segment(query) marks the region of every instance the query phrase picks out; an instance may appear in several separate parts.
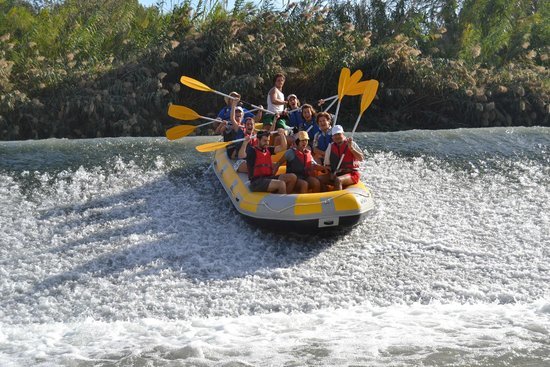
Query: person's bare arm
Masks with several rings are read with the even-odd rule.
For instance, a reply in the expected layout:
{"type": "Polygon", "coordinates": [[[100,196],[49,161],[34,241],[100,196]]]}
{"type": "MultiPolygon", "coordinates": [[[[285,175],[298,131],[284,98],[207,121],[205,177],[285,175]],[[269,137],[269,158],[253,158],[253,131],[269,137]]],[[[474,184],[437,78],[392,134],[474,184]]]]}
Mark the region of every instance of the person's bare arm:
{"type": "Polygon", "coordinates": [[[277,89],[275,87],[271,89],[269,93],[270,101],[271,99],[272,104],[277,105],[283,105],[287,104],[287,101],[278,99],[277,96],[277,92],[276,94],[277,89]]]}
{"type": "Polygon", "coordinates": [[[352,138],[348,138],[349,145],[348,143],[349,148],[355,159],[359,161],[363,161],[364,159],[364,155],[363,153],[353,141],[352,138]]]}
{"type": "Polygon", "coordinates": [[[248,156],[247,155],[246,151],[250,140],[250,136],[246,136],[244,141],[239,150],[238,154],[238,158],[240,159],[244,159],[248,156]]]}
{"type": "Polygon", "coordinates": [[[277,131],[280,138],[279,145],[276,146],[274,150],[276,154],[277,153],[286,150],[287,146],[285,131],[285,130],[281,128],[277,130],[277,131]]]}

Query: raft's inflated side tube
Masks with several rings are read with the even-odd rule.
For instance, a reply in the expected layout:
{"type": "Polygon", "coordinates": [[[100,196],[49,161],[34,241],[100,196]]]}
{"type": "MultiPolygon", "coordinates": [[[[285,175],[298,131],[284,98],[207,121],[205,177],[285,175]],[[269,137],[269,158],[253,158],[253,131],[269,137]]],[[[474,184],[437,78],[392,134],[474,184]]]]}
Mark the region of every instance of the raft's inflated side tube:
{"type": "MultiPolygon", "coordinates": [[[[234,206],[249,222],[269,228],[283,228],[287,230],[307,230],[334,229],[353,226],[362,220],[368,213],[374,209],[374,204],[371,192],[360,180],[359,184],[348,186],[345,190],[317,193],[280,195],[263,192],[251,192],[248,187],[248,175],[235,172],[232,161],[228,158],[225,149],[216,150],[214,165],[214,170],[222,185],[232,201],[234,206]]],[[[285,170],[285,166],[279,169],[285,170]]]]}

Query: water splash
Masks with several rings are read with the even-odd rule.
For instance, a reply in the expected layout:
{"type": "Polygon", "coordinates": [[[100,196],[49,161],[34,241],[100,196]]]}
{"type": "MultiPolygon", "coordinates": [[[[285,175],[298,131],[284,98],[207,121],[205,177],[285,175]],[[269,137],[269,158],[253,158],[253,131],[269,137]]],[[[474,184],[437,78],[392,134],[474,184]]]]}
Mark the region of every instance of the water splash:
{"type": "Polygon", "coordinates": [[[292,236],[265,233],[244,223],[209,170],[210,157],[194,152],[193,147],[208,138],[194,138],[171,145],[161,139],[106,139],[0,143],[0,364],[45,365],[51,361],[57,364],[104,364],[129,365],[175,361],[211,365],[220,360],[253,364],[283,363],[338,365],[344,362],[369,365],[419,364],[438,365],[542,364],[549,352],[548,335],[550,192],[549,129],[539,128],[498,129],[358,134],[355,140],[370,152],[361,172],[375,193],[377,213],[350,233],[340,237],[292,236]],[[245,347],[249,340],[266,347],[245,347]]]}

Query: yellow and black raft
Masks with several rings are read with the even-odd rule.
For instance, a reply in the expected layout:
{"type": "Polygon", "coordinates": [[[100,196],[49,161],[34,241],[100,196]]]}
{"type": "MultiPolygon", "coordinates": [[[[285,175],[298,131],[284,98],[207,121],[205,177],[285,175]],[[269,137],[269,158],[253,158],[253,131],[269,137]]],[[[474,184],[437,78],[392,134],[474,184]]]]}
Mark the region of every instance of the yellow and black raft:
{"type": "MultiPolygon", "coordinates": [[[[228,157],[225,149],[218,149],[215,154],[213,168],[217,176],[237,211],[253,224],[272,229],[279,229],[301,231],[331,230],[349,228],[357,224],[370,212],[374,209],[373,194],[361,181],[357,184],[349,186],[343,190],[318,193],[296,194],[281,195],[264,192],[251,192],[248,186],[249,180],[247,174],[236,172],[233,167],[233,162],[228,157]]],[[[282,166],[278,174],[284,173],[286,167],[282,166]]]]}
{"type": "MultiPolygon", "coordinates": [[[[237,211],[250,221],[269,228],[301,231],[344,228],[353,226],[374,209],[372,193],[362,182],[348,187],[343,190],[320,193],[283,195],[266,193],[254,193],[249,190],[247,175],[235,172],[232,162],[227,156],[225,147],[240,140],[212,143],[197,147],[198,152],[215,152],[214,170],[237,211]]],[[[361,95],[360,113],[351,134],[352,137],[364,112],[375,98],[379,82],[373,79],[360,82],[363,72],[357,69],[352,75],[350,69],[345,67],[341,71],[338,84],[338,102],[333,123],[335,126],[341,101],[344,96],[361,95]]],[[[183,120],[207,119],[211,121],[200,125],[180,125],[167,130],[166,135],[169,140],[178,139],[188,135],[198,127],[213,123],[218,120],[202,116],[185,106],[171,105],[168,111],[169,116],[183,120]]],[[[228,98],[236,98],[213,89],[203,83],[183,75],[180,80],[185,85],[196,90],[215,93],[228,98]]],[[[279,174],[284,172],[285,167],[279,167],[279,174]]]]}

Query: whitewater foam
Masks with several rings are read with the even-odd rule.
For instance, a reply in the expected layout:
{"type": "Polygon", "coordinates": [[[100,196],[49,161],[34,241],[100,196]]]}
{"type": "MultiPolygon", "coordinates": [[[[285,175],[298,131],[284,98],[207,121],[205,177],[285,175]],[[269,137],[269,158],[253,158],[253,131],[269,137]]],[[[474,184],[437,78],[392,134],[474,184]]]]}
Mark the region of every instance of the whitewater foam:
{"type": "Polygon", "coordinates": [[[550,131],[543,129],[359,134],[356,140],[371,153],[362,171],[375,194],[377,213],[351,232],[339,237],[306,236],[265,233],[242,222],[208,168],[210,159],[191,150],[204,137],[167,147],[161,139],[96,139],[82,142],[56,141],[0,144],[0,180],[0,365],[109,365],[168,364],[215,365],[237,363],[256,365],[408,365],[543,365],[548,362],[550,258],[550,162],[547,155],[550,131]]]}

